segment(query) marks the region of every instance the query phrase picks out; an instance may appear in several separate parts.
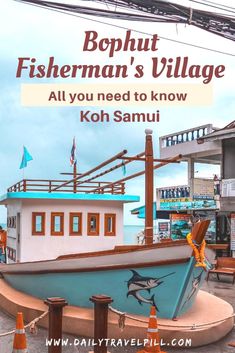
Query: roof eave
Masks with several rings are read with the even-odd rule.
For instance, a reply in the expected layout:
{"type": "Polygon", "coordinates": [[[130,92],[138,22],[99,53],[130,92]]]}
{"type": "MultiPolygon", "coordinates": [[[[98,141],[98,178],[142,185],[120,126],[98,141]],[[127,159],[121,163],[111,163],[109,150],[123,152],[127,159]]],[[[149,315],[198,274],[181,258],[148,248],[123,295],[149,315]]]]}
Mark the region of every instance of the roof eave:
{"type": "Polygon", "coordinates": [[[101,194],[83,194],[59,193],[27,192],[9,192],[1,196],[0,197],[0,204],[6,204],[10,200],[29,200],[33,199],[44,200],[62,200],[93,201],[117,201],[125,203],[134,202],[139,202],[140,197],[135,195],[125,195],[119,194],[121,195],[101,194]]]}

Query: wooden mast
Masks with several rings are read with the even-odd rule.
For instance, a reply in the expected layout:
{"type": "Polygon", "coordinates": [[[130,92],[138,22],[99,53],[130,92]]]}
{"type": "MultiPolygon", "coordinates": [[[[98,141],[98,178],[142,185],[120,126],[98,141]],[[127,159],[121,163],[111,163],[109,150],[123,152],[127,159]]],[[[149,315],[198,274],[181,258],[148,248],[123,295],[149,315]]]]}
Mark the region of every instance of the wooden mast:
{"type": "Polygon", "coordinates": [[[77,162],[75,159],[73,166],[73,180],[74,178],[73,187],[73,192],[76,193],[77,191],[77,178],[76,180],[77,176],[77,162]]]}
{"type": "Polygon", "coordinates": [[[145,243],[149,245],[149,244],[153,244],[153,193],[154,189],[153,156],[152,134],[152,130],[148,129],[145,130],[146,135],[145,148],[145,243]]]}
{"type": "MultiPolygon", "coordinates": [[[[85,173],[81,174],[78,176],[77,176],[75,181],[77,182],[77,180],[82,178],[86,176],[91,174],[97,170],[102,168],[108,164],[109,164],[114,161],[120,157],[121,157],[127,153],[127,150],[123,150],[123,151],[119,153],[111,158],[105,161],[94,168],[93,168],[85,173]]],[[[74,182],[74,178],[61,184],[52,189],[51,191],[55,191],[65,186],[74,182]]]]}
{"type": "MultiPolygon", "coordinates": [[[[145,174],[145,170],[144,170],[128,176],[124,178],[118,180],[109,184],[108,187],[110,187],[118,183],[122,183],[137,177],[145,174]]],[[[178,163],[178,160],[182,158],[182,155],[178,155],[174,157],[169,159],[164,162],[159,163],[153,166],[153,170],[158,169],[168,164],[169,163],[178,163]]],[[[107,188],[107,184],[106,186],[102,186],[94,189],[90,191],[88,191],[88,193],[95,192],[102,193],[100,192],[106,188],[107,188]]],[[[145,155],[145,152],[144,153],[145,155]]]]}

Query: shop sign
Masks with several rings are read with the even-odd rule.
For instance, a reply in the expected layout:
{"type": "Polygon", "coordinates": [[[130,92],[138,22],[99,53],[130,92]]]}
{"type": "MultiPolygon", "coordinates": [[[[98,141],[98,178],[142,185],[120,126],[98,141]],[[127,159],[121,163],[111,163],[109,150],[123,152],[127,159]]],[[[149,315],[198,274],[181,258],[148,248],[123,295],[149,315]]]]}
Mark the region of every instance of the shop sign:
{"type": "Polygon", "coordinates": [[[213,179],[195,178],[193,181],[193,195],[194,199],[214,199],[214,181],[213,179]]]}
{"type": "Polygon", "coordinates": [[[191,232],[191,224],[190,219],[191,221],[191,215],[185,214],[171,214],[171,237],[173,240],[178,239],[185,239],[187,235],[187,234],[191,232]]]}
{"type": "Polygon", "coordinates": [[[170,211],[170,210],[174,211],[173,210],[179,211],[177,210],[197,210],[201,209],[210,210],[208,209],[214,210],[217,208],[215,200],[204,200],[184,201],[178,201],[174,200],[173,202],[168,202],[165,200],[164,202],[160,202],[160,210],[170,211]]]}
{"type": "Polygon", "coordinates": [[[168,232],[169,230],[169,222],[158,222],[158,228],[159,232],[168,232]]]}
{"type": "Polygon", "coordinates": [[[231,241],[230,247],[232,251],[235,251],[235,213],[232,213],[231,216],[231,233],[230,237],[231,241]]]}

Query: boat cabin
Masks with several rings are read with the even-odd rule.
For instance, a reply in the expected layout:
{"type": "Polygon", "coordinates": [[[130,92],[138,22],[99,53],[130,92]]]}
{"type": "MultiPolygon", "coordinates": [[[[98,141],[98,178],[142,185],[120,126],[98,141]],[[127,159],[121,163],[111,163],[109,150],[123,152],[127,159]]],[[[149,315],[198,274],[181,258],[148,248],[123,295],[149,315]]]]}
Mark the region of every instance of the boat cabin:
{"type": "Polygon", "coordinates": [[[125,195],[124,184],[115,185],[109,193],[92,193],[89,191],[103,184],[97,183],[87,184],[83,184],[84,188],[74,192],[72,184],[70,193],[69,190],[70,186],[66,188],[58,188],[58,191],[52,192],[53,189],[60,185],[61,181],[53,181],[23,180],[8,189],[7,193],[1,197],[0,204],[7,206],[7,249],[6,254],[8,263],[17,262],[27,262],[54,259],[59,256],[69,254],[110,249],[118,245],[123,244],[123,203],[139,201],[139,196],[125,195]],[[86,190],[82,193],[80,190],[86,190]]]}
{"type": "Polygon", "coordinates": [[[63,255],[86,252],[108,250],[123,244],[123,205],[127,202],[139,202],[139,196],[125,195],[125,182],[145,174],[145,195],[146,215],[145,220],[144,241],[146,245],[153,245],[153,224],[154,170],[170,163],[178,163],[182,156],[180,155],[167,159],[154,158],[152,138],[152,130],[145,129],[145,150],[134,156],[126,156],[128,150],[124,150],[83,174],[77,174],[75,162],[73,173],[61,173],[73,176],[71,180],[22,180],[9,188],[6,195],[0,196],[0,204],[7,206],[7,248],[6,257],[7,262],[26,262],[53,259],[63,255]],[[121,168],[125,177],[113,182],[100,182],[100,177],[121,168]],[[131,175],[126,176],[126,165],[136,161],[141,162],[145,165],[145,169],[131,175]],[[115,161],[119,162],[104,170],[103,168],[115,161]],[[93,175],[96,171],[101,169],[100,173],[93,175]]]}

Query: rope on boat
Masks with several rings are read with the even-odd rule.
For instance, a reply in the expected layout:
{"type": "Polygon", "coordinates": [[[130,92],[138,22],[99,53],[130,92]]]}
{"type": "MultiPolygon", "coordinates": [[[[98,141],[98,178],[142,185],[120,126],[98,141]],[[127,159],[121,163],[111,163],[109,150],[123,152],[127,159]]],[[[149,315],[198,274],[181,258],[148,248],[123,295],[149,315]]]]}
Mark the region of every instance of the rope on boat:
{"type": "MultiPolygon", "coordinates": [[[[174,325],[164,324],[158,323],[158,326],[161,327],[182,328],[193,330],[209,326],[214,325],[221,322],[227,321],[227,320],[235,317],[235,313],[233,313],[233,314],[223,319],[218,320],[208,323],[201,324],[183,325],[174,325]]],[[[109,310],[119,316],[118,325],[119,323],[119,328],[122,330],[124,330],[125,326],[125,320],[128,319],[139,322],[144,323],[147,325],[148,325],[148,321],[143,319],[137,318],[120,311],[116,309],[111,306],[109,306],[109,310]]]]}
{"type": "MultiPolygon", "coordinates": [[[[49,311],[46,311],[38,317],[34,319],[26,325],[24,327],[26,330],[28,327],[31,334],[35,334],[37,333],[37,329],[36,324],[47,315],[49,311]]],[[[14,334],[16,330],[15,329],[4,333],[0,333],[0,337],[2,337],[14,334]]]]}

